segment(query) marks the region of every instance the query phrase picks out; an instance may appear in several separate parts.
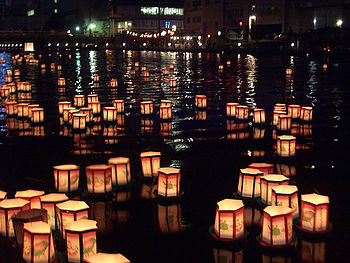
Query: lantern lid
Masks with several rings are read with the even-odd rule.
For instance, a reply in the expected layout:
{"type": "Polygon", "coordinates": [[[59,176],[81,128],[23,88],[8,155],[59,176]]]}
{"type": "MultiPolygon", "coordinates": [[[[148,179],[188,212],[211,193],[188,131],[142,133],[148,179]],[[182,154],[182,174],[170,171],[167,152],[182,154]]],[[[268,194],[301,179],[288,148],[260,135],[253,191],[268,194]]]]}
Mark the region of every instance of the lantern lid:
{"type": "Polygon", "coordinates": [[[267,206],[263,211],[267,213],[271,216],[285,215],[293,212],[293,209],[288,207],[282,206],[267,206]]]}
{"type": "Polygon", "coordinates": [[[84,95],[74,95],[74,97],[80,97],[78,98],[83,97],[84,97],[84,95]]]}
{"type": "Polygon", "coordinates": [[[75,113],[74,112],[73,117],[87,117],[87,115],[82,113],[75,113]]]}
{"type": "Polygon", "coordinates": [[[233,102],[230,102],[226,103],[226,105],[233,106],[238,106],[239,104],[240,103],[233,102]]]}
{"type": "Polygon", "coordinates": [[[303,109],[307,109],[312,110],[312,107],[310,106],[302,106],[303,109]]]}
{"type": "Polygon", "coordinates": [[[290,105],[287,106],[289,107],[302,107],[300,105],[292,104],[290,105]]]}
{"type": "Polygon", "coordinates": [[[145,101],[141,101],[141,104],[145,104],[152,103],[152,101],[151,100],[147,100],[145,101]]]}
{"type": "Polygon", "coordinates": [[[243,200],[229,199],[225,199],[218,202],[217,205],[220,211],[221,210],[231,210],[231,211],[239,209],[245,206],[244,205],[242,201],[243,200]]]}
{"type": "Polygon", "coordinates": [[[248,165],[248,168],[253,168],[257,169],[262,168],[269,168],[273,167],[273,164],[265,163],[252,163],[248,165]]]}
{"type": "Polygon", "coordinates": [[[283,135],[276,137],[280,140],[294,140],[297,138],[295,136],[289,135],[283,135]]]}
{"type": "Polygon", "coordinates": [[[124,100],[119,99],[115,99],[117,100],[114,100],[114,102],[124,102],[124,100]]]}
{"type": "Polygon", "coordinates": [[[79,109],[82,111],[92,111],[92,108],[87,107],[83,107],[79,109]]]}
{"type": "Polygon", "coordinates": [[[161,167],[163,168],[159,168],[158,172],[168,175],[173,174],[178,174],[180,171],[180,169],[171,167],[161,167]]]}
{"type": "Polygon", "coordinates": [[[112,110],[116,110],[118,108],[111,106],[106,106],[108,107],[104,107],[104,109],[112,110]]]}
{"type": "Polygon", "coordinates": [[[284,194],[288,195],[293,194],[299,191],[298,190],[298,189],[296,185],[278,185],[280,186],[276,186],[272,187],[272,191],[273,191],[277,194],[284,194]]]}
{"type": "Polygon", "coordinates": [[[74,221],[68,224],[65,229],[71,231],[82,232],[84,231],[98,229],[97,227],[97,223],[95,220],[85,219],[79,219],[81,220],[74,221]]]}
{"type": "Polygon", "coordinates": [[[124,164],[129,162],[129,158],[127,157],[113,157],[115,158],[110,158],[108,161],[109,164],[124,164]]]}
{"type": "Polygon", "coordinates": [[[205,98],[207,96],[205,95],[195,95],[195,97],[200,98],[205,98]]]}
{"type": "Polygon", "coordinates": [[[45,110],[41,107],[37,107],[33,109],[31,110],[33,111],[41,111],[45,110]]]}
{"type": "Polygon", "coordinates": [[[263,175],[263,171],[262,173],[260,170],[252,168],[246,168],[244,169],[240,169],[241,174],[245,174],[258,175],[263,175]]]}
{"type": "Polygon", "coordinates": [[[40,196],[44,195],[46,193],[43,191],[36,190],[28,189],[30,190],[18,191],[16,192],[15,197],[16,198],[28,198],[40,196]]]}
{"type": "Polygon", "coordinates": [[[276,103],[275,106],[285,107],[286,105],[287,104],[281,103],[276,103]]]}
{"type": "Polygon", "coordinates": [[[58,104],[71,104],[71,102],[69,101],[62,101],[58,102],[58,104]]]}
{"type": "Polygon", "coordinates": [[[170,100],[162,99],[161,102],[167,102],[167,103],[172,101],[170,100]]]}
{"type": "MultiPolygon", "coordinates": [[[[96,94],[89,94],[86,96],[91,97],[98,97],[98,95],[96,94]]],[[[96,74],[94,74],[94,76],[99,76],[96,74]]]]}
{"type": "Polygon", "coordinates": [[[68,111],[77,109],[74,107],[66,107],[68,108],[64,108],[63,111],[68,111]]]}
{"type": "Polygon", "coordinates": [[[287,114],[282,114],[278,117],[281,118],[291,118],[291,116],[287,114]]]}
{"type": "Polygon", "coordinates": [[[59,170],[75,170],[79,169],[79,166],[78,166],[74,164],[66,164],[62,165],[58,165],[53,167],[54,169],[59,170]]]}
{"type": "Polygon", "coordinates": [[[29,104],[28,107],[40,107],[40,105],[38,104],[29,104]]]}
{"type": "Polygon", "coordinates": [[[273,113],[276,114],[284,114],[287,112],[280,110],[274,110],[273,113]]]}
{"type": "Polygon", "coordinates": [[[51,193],[40,197],[41,202],[60,202],[65,201],[69,199],[66,195],[67,194],[61,193],[51,193]]]}
{"type": "Polygon", "coordinates": [[[324,204],[329,204],[329,197],[327,196],[321,195],[314,193],[310,194],[307,194],[301,195],[301,200],[304,201],[317,205],[324,204]]]}
{"type": "Polygon", "coordinates": [[[90,165],[85,168],[88,170],[106,170],[111,168],[107,165],[103,164],[96,164],[94,165],[90,165]]]}
{"type": "Polygon", "coordinates": [[[260,178],[260,180],[265,180],[271,182],[278,182],[289,181],[289,178],[288,178],[281,174],[269,174],[267,175],[266,175],[260,178]]]}
{"type": "Polygon", "coordinates": [[[60,210],[73,211],[79,211],[84,209],[88,209],[90,207],[83,201],[70,200],[63,202],[56,205],[60,210]]]}
{"type": "Polygon", "coordinates": [[[3,209],[12,208],[17,208],[22,207],[30,203],[29,202],[29,201],[19,198],[14,198],[12,199],[7,199],[0,201],[0,208],[5,208],[3,209]]]}
{"type": "Polygon", "coordinates": [[[149,157],[160,156],[161,154],[161,152],[157,152],[150,151],[146,152],[142,152],[140,155],[141,159],[143,157],[149,157]]]}
{"type": "Polygon", "coordinates": [[[244,105],[238,105],[237,108],[248,108],[248,106],[244,105]]]}
{"type": "Polygon", "coordinates": [[[6,196],[7,194],[8,193],[1,190],[0,191],[0,199],[4,199],[6,196]]]}
{"type": "Polygon", "coordinates": [[[33,221],[35,222],[30,222],[24,223],[23,229],[24,229],[32,233],[41,234],[50,234],[51,230],[50,226],[48,223],[41,221],[33,221]]]}
{"type": "Polygon", "coordinates": [[[19,103],[16,105],[21,106],[28,106],[30,104],[28,103],[19,103]]]}
{"type": "Polygon", "coordinates": [[[161,105],[160,108],[171,108],[171,106],[169,105],[161,105]]]}
{"type": "Polygon", "coordinates": [[[4,103],[7,105],[12,104],[17,104],[17,102],[15,101],[8,101],[4,103]]]}
{"type": "Polygon", "coordinates": [[[264,109],[262,108],[255,108],[254,111],[264,111],[264,109]]]}
{"type": "Polygon", "coordinates": [[[126,257],[121,254],[115,254],[101,253],[97,253],[97,254],[84,258],[84,262],[85,261],[88,263],[126,263],[130,263],[130,262],[126,257]]]}

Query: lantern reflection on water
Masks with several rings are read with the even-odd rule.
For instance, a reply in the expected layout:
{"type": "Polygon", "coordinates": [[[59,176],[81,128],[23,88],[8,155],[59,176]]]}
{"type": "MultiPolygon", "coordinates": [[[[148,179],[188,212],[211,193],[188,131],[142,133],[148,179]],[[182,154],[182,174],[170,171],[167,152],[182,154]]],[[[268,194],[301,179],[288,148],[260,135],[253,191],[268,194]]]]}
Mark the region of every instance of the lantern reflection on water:
{"type": "Polygon", "coordinates": [[[158,204],[158,209],[157,213],[158,217],[158,227],[161,233],[165,234],[174,233],[180,232],[182,230],[181,209],[180,204],[175,204],[167,206],[165,206],[158,204]]]}
{"type": "Polygon", "coordinates": [[[170,136],[172,133],[172,124],[169,122],[161,122],[160,125],[160,135],[163,136],[170,136]]]}
{"type": "Polygon", "coordinates": [[[261,212],[257,209],[252,207],[245,207],[244,210],[244,226],[250,231],[254,229],[259,228],[260,231],[261,229],[261,224],[262,216],[261,212]]]}
{"type": "Polygon", "coordinates": [[[296,137],[289,135],[283,135],[277,137],[277,153],[279,156],[286,157],[294,156],[295,155],[296,143],[296,137]]]}
{"type": "Polygon", "coordinates": [[[68,200],[68,198],[65,194],[61,193],[51,193],[40,197],[41,205],[41,209],[43,209],[47,210],[47,214],[48,222],[53,230],[59,229],[58,228],[58,222],[56,208],[56,204],[63,202],[68,200]]]}
{"type": "Polygon", "coordinates": [[[160,168],[160,159],[161,153],[159,152],[142,152],[140,155],[142,167],[143,176],[148,177],[157,176],[159,168],[160,168]]]}
{"type": "Polygon", "coordinates": [[[298,188],[294,185],[280,185],[278,186],[272,187],[272,190],[271,205],[276,206],[284,206],[293,209],[293,218],[295,218],[299,217],[298,193],[298,188]]]}
{"type": "Polygon", "coordinates": [[[262,263],[291,263],[293,262],[291,257],[290,256],[276,255],[272,253],[268,254],[269,255],[262,254],[262,263]]]}
{"type": "Polygon", "coordinates": [[[64,164],[66,165],[61,165],[55,166],[53,167],[55,183],[55,189],[59,192],[70,192],[78,190],[79,185],[79,181],[80,167],[76,165],[72,164],[64,164]]]}
{"type": "Polygon", "coordinates": [[[44,191],[32,190],[26,190],[22,191],[17,191],[15,194],[15,198],[20,198],[26,200],[30,202],[30,209],[40,209],[41,207],[40,200],[40,196],[42,196],[46,193],[44,191]]]}
{"type": "Polygon", "coordinates": [[[114,222],[116,218],[116,212],[114,208],[114,205],[112,201],[108,201],[106,202],[95,202],[89,203],[90,207],[89,212],[89,218],[96,220],[99,234],[107,234],[112,232],[114,227],[114,222]]]}
{"type": "Polygon", "coordinates": [[[110,86],[113,87],[117,87],[118,86],[118,82],[117,79],[111,79],[110,82],[110,86]]]}
{"type": "Polygon", "coordinates": [[[207,112],[204,110],[195,110],[195,120],[206,120],[207,118],[207,112]]]}
{"type": "Polygon", "coordinates": [[[220,248],[213,248],[213,252],[215,263],[243,263],[243,249],[236,251],[220,248]]]}
{"type": "Polygon", "coordinates": [[[140,103],[141,113],[141,114],[145,115],[152,114],[153,112],[153,102],[151,101],[143,101],[140,103]]]}
{"type": "Polygon", "coordinates": [[[125,157],[116,157],[114,158],[110,158],[108,161],[108,165],[111,166],[112,170],[112,179],[113,185],[125,185],[129,183],[131,179],[130,168],[130,163],[129,158],[125,157]]]}
{"type": "Polygon", "coordinates": [[[257,169],[247,168],[245,169],[241,169],[240,172],[238,186],[238,190],[237,192],[240,196],[248,198],[255,198],[260,196],[260,179],[264,174],[263,172],[257,169]]]}
{"type": "Polygon", "coordinates": [[[146,184],[142,184],[140,195],[141,198],[144,199],[154,199],[155,197],[155,195],[153,194],[156,189],[157,189],[157,185],[155,184],[156,185],[151,184],[151,185],[146,184]]]}
{"type": "Polygon", "coordinates": [[[102,253],[98,253],[96,254],[83,259],[87,263],[102,263],[100,262],[107,263],[130,263],[130,261],[125,257],[121,254],[112,254],[102,253]]]}
{"type": "Polygon", "coordinates": [[[312,263],[326,263],[326,242],[314,242],[305,240],[301,240],[300,243],[300,256],[301,262],[312,263]]]}
{"type": "Polygon", "coordinates": [[[272,191],[272,187],[280,185],[288,185],[290,179],[280,174],[269,174],[260,178],[261,196],[261,200],[264,204],[271,205],[272,191]]]}
{"type": "Polygon", "coordinates": [[[104,193],[111,192],[112,190],[112,168],[107,165],[101,164],[97,164],[95,165],[91,165],[86,167],[86,171],[87,187],[89,193],[104,193]]]}
{"type": "Polygon", "coordinates": [[[180,179],[181,181],[180,169],[175,168],[171,167],[163,167],[158,169],[157,194],[161,196],[167,198],[178,197],[180,194],[180,179]]]}
{"type": "Polygon", "coordinates": [[[277,173],[282,174],[288,178],[296,176],[296,167],[292,165],[286,164],[282,164],[278,163],[277,165],[276,163],[276,169],[277,173]]]}
{"type": "Polygon", "coordinates": [[[58,86],[65,86],[65,78],[58,78],[58,86]]]}

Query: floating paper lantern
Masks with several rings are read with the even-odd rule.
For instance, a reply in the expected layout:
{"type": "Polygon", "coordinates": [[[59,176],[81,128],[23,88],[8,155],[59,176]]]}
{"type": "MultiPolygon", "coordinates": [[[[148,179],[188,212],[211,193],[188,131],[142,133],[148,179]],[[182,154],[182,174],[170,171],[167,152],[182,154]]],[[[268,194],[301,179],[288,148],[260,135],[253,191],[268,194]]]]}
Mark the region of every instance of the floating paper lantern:
{"type": "Polygon", "coordinates": [[[61,115],[63,115],[63,110],[66,108],[71,108],[71,102],[69,101],[60,101],[62,102],[58,102],[58,107],[60,116],[61,115]]]}
{"type": "Polygon", "coordinates": [[[273,118],[272,125],[277,125],[278,123],[279,116],[284,115],[285,115],[285,112],[283,111],[274,111],[273,114],[273,118]]]}
{"type": "Polygon", "coordinates": [[[0,201],[1,201],[7,198],[7,192],[0,190],[0,201]]]}
{"type": "Polygon", "coordinates": [[[298,119],[300,118],[301,106],[299,105],[288,105],[288,115],[289,115],[294,119],[298,119]]]}
{"type": "Polygon", "coordinates": [[[169,74],[169,70],[167,69],[163,69],[162,72],[163,75],[168,75],[169,74]]]}
{"type": "Polygon", "coordinates": [[[157,176],[159,168],[160,168],[160,159],[161,153],[159,152],[142,152],[140,155],[141,158],[142,170],[144,176],[147,177],[157,176]]]}
{"type": "Polygon", "coordinates": [[[172,115],[171,106],[160,106],[160,118],[163,119],[171,119],[172,117],[172,115]]]}
{"type": "Polygon", "coordinates": [[[129,158],[125,157],[116,157],[114,158],[110,158],[108,161],[109,166],[111,166],[112,170],[112,179],[113,185],[125,185],[129,183],[131,179],[130,167],[130,163],[129,158]]]}
{"type": "Polygon", "coordinates": [[[308,194],[301,195],[301,221],[300,228],[304,231],[310,233],[317,234],[321,234],[329,232],[329,224],[328,220],[329,214],[329,197],[327,196],[321,195],[314,193],[308,194]]]}
{"type": "Polygon", "coordinates": [[[261,194],[261,200],[264,204],[271,205],[272,191],[272,187],[280,185],[288,185],[290,179],[280,174],[269,174],[260,178],[261,194]]]}
{"type": "Polygon", "coordinates": [[[165,206],[158,204],[157,219],[158,217],[158,227],[161,233],[165,234],[174,233],[180,232],[182,230],[181,209],[180,204],[175,204],[167,206],[165,206]]]}
{"type": "Polygon", "coordinates": [[[124,111],[124,100],[114,100],[113,103],[113,107],[117,108],[117,113],[123,113],[124,111]]]}
{"type": "Polygon", "coordinates": [[[174,64],[170,64],[169,67],[170,70],[174,70],[174,64]]]}
{"type": "Polygon", "coordinates": [[[276,103],[274,106],[274,111],[279,111],[284,113],[285,114],[286,114],[286,110],[287,108],[286,104],[282,103],[276,103]]]}
{"type": "Polygon", "coordinates": [[[207,97],[204,95],[195,95],[195,106],[198,108],[206,108],[207,106],[207,97]]]}
{"type": "Polygon", "coordinates": [[[277,137],[277,153],[279,156],[286,157],[294,156],[295,155],[296,143],[296,137],[289,135],[283,135],[277,137]]]}
{"type": "Polygon", "coordinates": [[[217,203],[216,209],[216,213],[214,227],[214,233],[217,238],[222,240],[229,241],[240,239],[244,237],[244,206],[242,200],[225,199],[217,203]]]}
{"type": "Polygon", "coordinates": [[[88,107],[92,109],[93,113],[93,114],[97,115],[95,114],[100,114],[101,110],[101,103],[98,101],[94,102],[90,102],[88,103],[88,107]]]}
{"type": "Polygon", "coordinates": [[[253,117],[253,123],[259,124],[261,123],[265,123],[265,111],[264,109],[260,109],[256,108],[255,110],[254,108],[253,117]]]}
{"type": "Polygon", "coordinates": [[[297,218],[299,215],[298,194],[298,188],[294,185],[280,185],[278,186],[272,187],[271,205],[276,206],[283,206],[288,207],[293,209],[293,218],[297,218]]]}
{"type": "Polygon", "coordinates": [[[249,110],[248,106],[242,105],[240,105],[236,107],[236,118],[240,120],[247,120],[249,116],[249,110]]]}
{"type": "Polygon", "coordinates": [[[146,71],[147,69],[147,67],[146,66],[142,66],[141,69],[141,71],[146,71]]]}
{"type": "Polygon", "coordinates": [[[121,254],[115,254],[101,253],[97,253],[97,254],[84,258],[84,262],[89,263],[102,263],[100,262],[107,263],[130,263],[130,260],[129,260],[121,254]]]}
{"type": "Polygon", "coordinates": [[[20,76],[20,70],[18,69],[14,69],[14,75],[16,76],[20,76]]]}
{"type": "Polygon", "coordinates": [[[102,164],[97,164],[95,165],[91,165],[86,167],[87,189],[89,193],[104,193],[111,192],[112,190],[112,169],[110,166],[102,164]]]}
{"type": "Polygon", "coordinates": [[[58,204],[64,202],[68,200],[68,198],[65,194],[61,193],[51,193],[40,197],[41,204],[41,208],[47,210],[47,214],[48,222],[53,230],[59,229],[58,228],[58,222],[56,208],[56,204],[58,204]]]}
{"type": "Polygon", "coordinates": [[[229,117],[235,117],[236,115],[236,108],[239,104],[240,103],[236,103],[230,102],[232,103],[226,103],[226,115],[229,117]]]}
{"type": "Polygon", "coordinates": [[[87,107],[83,107],[79,109],[79,113],[82,114],[86,115],[86,122],[90,122],[93,121],[93,112],[92,108],[87,107]]]}
{"type": "Polygon", "coordinates": [[[107,234],[112,232],[114,228],[114,223],[116,219],[116,212],[114,207],[114,203],[112,201],[108,201],[106,202],[95,202],[89,203],[90,207],[89,212],[89,218],[96,220],[99,234],[107,234]]]}
{"type": "Polygon", "coordinates": [[[118,87],[118,83],[117,79],[111,79],[110,82],[110,86],[113,87],[118,87]]]}
{"type": "Polygon", "coordinates": [[[55,63],[51,63],[50,66],[51,67],[51,71],[55,71],[56,65],[55,67],[55,63]]]}
{"type": "Polygon", "coordinates": [[[292,69],[288,68],[287,67],[286,72],[287,75],[291,75],[292,73],[292,69]]]}
{"type": "Polygon", "coordinates": [[[96,94],[90,94],[88,95],[87,96],[87,100],[88,104],[90,102],[95,102],[99,101],[98,95],[96,94]]]}
{"type": "Polygon", "coordinates": [[[172,104],[171,106],[171,101],[169,100],[161,100],[160,105],[161,106],[170,106],[171,108],[172,104]]]}
{"type": "Polygon", "coordinates": [[[72,110],[76,110],[76,108],[74,107],[66,107],[68,108],[63,108],[63,121],[65,122],[69,122],[69,114],[72,110]]]}
{"type": "Polygon", "coordinates": [[[11,69],[7,69],[6,72],[7,77],[8,76],[12,76],[12,70],[11,69]]]}
{"type": "Polygon", "coordinates": [[[65,86],[65,78],[58,78],[58,86],[65,86]]]}
{"type": "Polygon", "coordinates": [[[261,237],[261,243],[267,246],[275,247],[279,247],[291,245],[292,241],[293,231],[293,215],[292,217],[293,210],[290,208],[282,206],[267,206],[263,211],[262,232],[261,237]]]}
{"type": "Polygon", "coordinates": [[[76,165],[72,164],[66,164],[62,165],[54,166],[53,168],[55,183],[55,189],[59,192],[68,192],[77,191],[79,186],[79,181],[80,167],[76,165]]]}
{"type": "Polygon", "coordinates": [[[153,102],[151,101],[142,101],[140,104],[141,110],[141,114],[145,115],[152,114],[153,112],[153,102]]]}
{"type": "Polygon", "coordinates": [[[116,121],[117,115],[117,108],[113,107],[104,107],[103,110],[103,120],[106,121],[116,121]]]}
{"type": "Polygon", "coordinates": [[[166,198],[179,197],[180,193],[180,181],[181,177],[180,173],[180,169],[169,167],[158,168],[158,172],[157,191],[158,195],[162,196],[166,198]]]}
{"type": "Polygon", "coordinates": [[[40,196],[42,196],[46,193],[44,191],[34,190],[26,190],[22,191],[17,191],[15,195],[15,198],[20,198],[26,200],[30,202],[30,209],[40,209],[41,207],[40,200],[40,196]]]}
{"type": "Polygon", "coordinates": [[[314,263],[326,263],[326,242],[312,242],[304,240],[300,240],[300,256],[301,262],[314,263]]]}
{"type": "Polygon", "coordinates": [[[252,163],[248,165],[248,168],[251,168],[261,170],[259,171],[263,172],[263,174],[264,176],[270,174],[272,174],[274,170],[274,166],[273,164],[263,163],[252,163]]]}
{"type": "Polygon", "coordinates": [[[218,64],[218,69],[221,70],[223,70],[223,65],[221,63],[219,66],[218,64]]]}
{"type": "Polygon", "coordinates": [[[93,77],[93,81],[95,82],[99,82],[99,75],[98,74],[94,74],[93,77]]]}
{"type": "Polygon", "coordinates": [[[31,121],[34,123],[39,123],[44,122],[44,109],[42,108],[35,108],[33,109],[32,110],[32,116],[31,121]]]}
{"type": "Polygon", "coordinates": [[[85,130],[86,128],[86,120],[87,118],[85,114],[75,113],[72,116],[72,128],[76,130],[85,130]]]}
{"type": "Polygon", "coordinates": [[[17,86],[18,91],[31,91],[31,84],[28,82],[19,82],[18,81],[17,86]]]}
{"type": "Polygon", "coordinates": [[[170,79],[169,82],[169,86],[171,87],[175,87],[176,85],[176,79],[170,79]]]}
{"type": "Polygon", "coordinates": [[[96,236],[97,230],[96,221],[87,219],[82,219],[77,221],[69,223],[66,228],[66,234],[67,254],[69,262],[82,262],[83,259],[89,256],[95,255],[97,252],[97,247],[96,236]]]}
{"type": "Polygon", "coordinates": [[[88,218],[88,214],[89,206],[83,201],[81,201],[69,200],[58,204],[56,204],[57,216],[59,229],[64,238],[65,238],[65,229],[70,222],[88,218]]]}
{"type": "Polygon", "coordinates": [[[5,102],[5,106],[6,112],[8,116],[12,116],[17,115],[17,102],[13,101],[7,101],[9,102],[5,102]]]}
{"type": "Polygon", "coordinates": [[[28,118],[32,119],[33,115],[33,109],[40,108],[40,105],[38,104],[29,104],[28,107],[28,118]]]}
{"type": "Polygon", "coordinates": [[[283,131],[287,131],[291,130],[291,116],[287,115],[279,115],[277,125],[277,129],[283,131]]]}
{"type": "Polygon", "coordinates": [[[7,76],[9,75],[5,76],[5,82],[8,83],[12,82],[12,76],[7,76]]]}
{"type": "Polygon", "coordinates": [[[303,121],[312,121],[312,115],[313,111],[312,107],[310,107],[302,106],[301,109],[300,115],[300,119],[303,121]]]}
{"type": "Polygon", "coordinates": [[[196,110],[195,113],[195,120],[206,120],[207,116],[207,112],[204,110],[196,110]]]}
{"type": "Polygon", "coordinates": [[[83,95],[74,95],[74,106],[81,107],[83,107],[85,103],[85,96],[83,95]]]}
{"type": "Polygon", "coordinates": [[[30,209],[30,202],[26,200],[17,198],[19,199],[7,199],[0,201],[0,233],[4,236],[8,238],[14,236],[14,230],[12,221],[12,217],[21,211],[28,210],[30,209]]]}
{"type": "Polygon", "coordinates": [[[56,256],[55,254],[55,250],[53,238],[49,224],[41,221],[32,222],[24,223],[23,230],[23,251],[22,256],[26,262],[35,263],[49,263],[54,261],[56,256]]]}
{"type": "Polygon", "coordinates": [[[241,169],[240,172],[238,186],[238,194],[241,196],[249,198],[255,198],[260,196],[260,177],[263,176],[263,172],[259,170],[250,168],[245,168],[247,169],[241,169]]]}
{"type": "Polygon", "coordinates": [[[20,117],[28,117],[28,108],[29,104],[27,103],[18,103],[17,106],[17,116],[20,117]]]}
{"type": "Polygon", "coordinates": [[[1,97],[2,97],[4,98],[9,96],[10,94],[10,88],[4,85],[1,89],[1,97]]]}
{"type": "Polygon", "coordinates": [[[148,78],[150,74],[149,71],[145,70],[143,71],[142,72],[142,76],[147,78],[147,76],[148,78]]]}
{"type": "Polygon", "coordinates": [[[213,248],[213,252],[214,258],[215,263],[243,263],[243,249],[237,251],[228,249],[218,248],[213,248]]]}
{"type": "Polygon", "coordinates": [[[12,94],[16,92],[16,84],[14,83],[8,83],[6,84],[7,83],[3,84],[3,87],[8,87],[9,88],[9,92],[12,94]]]}

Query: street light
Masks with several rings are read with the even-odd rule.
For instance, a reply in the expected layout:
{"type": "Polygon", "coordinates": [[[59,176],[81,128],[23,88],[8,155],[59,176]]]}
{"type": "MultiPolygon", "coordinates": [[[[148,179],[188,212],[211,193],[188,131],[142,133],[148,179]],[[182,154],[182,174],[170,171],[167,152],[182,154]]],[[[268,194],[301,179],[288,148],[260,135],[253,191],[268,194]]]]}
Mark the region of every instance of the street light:
{"type": "Polygon", "coordinates": [[[256,16],[255,15],[251,15],[250,17],[249,15],[249,24],[248,29],[249,27],[248,41],[251,41],[251,35],[253,20],[255,24],[256,20],[256,16]]]}
{"type": "Polygon", "coordinates": [[[336,23],[337,26],[340,27],[342,26],[343,22],[341,19],[338,19],[336,23]]]}
{"type": "Polygon", "coordinates": [[[92,23],[90,24],[89,24],[88,28],[91,29],[95,29],[96,28],[96,24],[92,23]]]}
{"type": "Polygon", "coordinates": [[[76,31],[80,31],[80,27],[78,26],[76,26],[75,29],[76,31]]]}

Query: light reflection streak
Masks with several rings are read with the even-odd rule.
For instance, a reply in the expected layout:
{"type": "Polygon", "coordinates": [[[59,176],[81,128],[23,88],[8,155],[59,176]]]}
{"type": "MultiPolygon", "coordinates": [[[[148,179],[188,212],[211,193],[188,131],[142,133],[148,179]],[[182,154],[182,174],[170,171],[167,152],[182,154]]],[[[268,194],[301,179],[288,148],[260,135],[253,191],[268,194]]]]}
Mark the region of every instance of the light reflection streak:
{"type": "Polygon", "coordinates": [[[75,84],[76,88],[75,91],[79,93],[82,92],[82,84],[81,67],[81,56],[80,52],[77,52],[76,55],[76,69],[77,79],[75,84]]]}
{"type": "Polygon", "coordinates": [[[257,106],[256,105],[254,98],[255,94],[256,96],[255,89],[255,84],[257,81],[257,76],[256,71],[258,67],[257,64],[257,59],[251,55],[247,55],[246,59],[246,63],[247,83],[247,90],[246,92],[247,96],[245,100],[246,100],[245,104],[251,108],[255,108],[257,106]]]}
{"type": "Polygon", "coordinates": [[[90,52],[89,50],[89,64],[91,76],[92,81],[88,84],[91,85],[93,88],[93,75],[97,72],[96,68],[97,64],[96,51],[91,50],[90,52]]]}
{"type": "Polygon", "coordinates": [[[318,63],[314,61],[310,61],[309,66],[308,64],[309,70],[309,78],[307,82],[308,86],[308,88],[306,96],[308,98],[311,100],[311,105],[314,106],[316,105],[317,100],[316,95],[318,82],[318,78],[316,74],[318,65],[318,63]]]}

